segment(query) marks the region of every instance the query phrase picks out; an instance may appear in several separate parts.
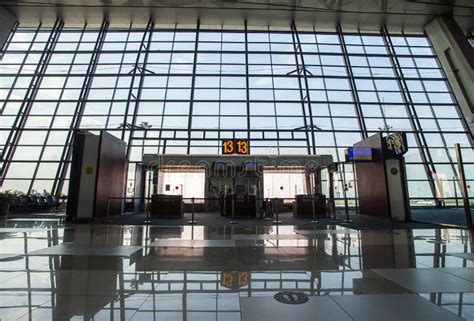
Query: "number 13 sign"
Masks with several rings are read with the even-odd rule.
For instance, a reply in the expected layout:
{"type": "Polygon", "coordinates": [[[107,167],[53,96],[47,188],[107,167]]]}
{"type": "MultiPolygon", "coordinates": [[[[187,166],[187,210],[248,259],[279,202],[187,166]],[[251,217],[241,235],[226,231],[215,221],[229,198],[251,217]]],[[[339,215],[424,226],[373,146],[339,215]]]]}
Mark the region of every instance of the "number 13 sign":
{"type": "Polygon", "coordinates": [[[393,133],[385,137],[384,138],[384,155],[386,159],[393,158],[399,158],[408,151],[407,144],[406,134],[402,132],[396,132],[398,133],[393,133]]]}
{"type": "Polygon", "coordinates": [[[238,139],[234,140],[232,139],[222,140],[222,153],[223,155],[236,154],[240,154],[245,155],[249,154],[249,142],[248,140],[238,139]]]}

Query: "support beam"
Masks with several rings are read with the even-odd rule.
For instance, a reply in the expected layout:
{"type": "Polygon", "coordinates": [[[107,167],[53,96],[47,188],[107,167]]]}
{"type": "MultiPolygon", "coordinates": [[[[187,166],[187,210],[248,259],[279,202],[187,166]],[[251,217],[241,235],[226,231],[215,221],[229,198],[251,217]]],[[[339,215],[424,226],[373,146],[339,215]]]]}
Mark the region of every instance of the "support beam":
{"type": "Polygon", "coordinates": [[[250,75],[249,69],[248,38],[248,29],[247,20],[245,20],[245,61],[246,75],[245,73],[246,79],[246,101],[247,123],[247,139],[251,139],[251,135],[250,130],[251,132],[250,113],[250,90],[249,73],[250,75]]]}
{"type": "Polygon", "coordinates": [[[0,59],[3,53],[8,45],[10,40],[14,33],[14,31],[18,25],[16,17],[9,11],[4,7],[0,6],[0,59]]]}
{"type": "Polygon", "coordinates": [[[122,131],[122,140],[125,140],[125,136],[127,125],[130,125],[130,130],[127,148],[127,158],[129,160],[133,142],[134,131],[137,126],[136,124],[138,109],[140,102],[145,77],[147,73],[147,64],[155,23],[151,17],[147,25],[140,44],[140,50],[137,56],[135,64],[132,71],[132,79],[130,84],[129,93],[126,106],[122,131]]]}
{"type": "Polygon", "coordinates": [[[196,34],[194,52],[193,66],[192,75],[191,89],[190,98],[190,103],[188,123],[188,133],[187,150],[187,154],[190,154],[191,146],[192,119],[193,114],[194,98],[196,78],[197,59],[198,55],[198,50],[200,30],[200,21],[198,18],[196,28],[196,34]]]}
{"type": "Polygon", "coordinates": [[[455,97],[472,136],[474,132],[474,49],[469,42],[468,39],[452,16],[443,16],[436,18],[425,26],[425,31],[431,41],[433,47],[445,72],[449,83],[453,91],[455,97]]]}
{"type": "Polygon", "coordinates": [[[298,32],[294,21],[293,20],[291,27],[294,51],[296,67],[295,71],[298,78],[299,87],[302,110],[304,121],[304,129],[308,144],[307,148],[309,155],[316,155],[316,143],[314,130],[315,128],[313,121],[311,102],[308,80],[309,74],[304,61],[304,56],[299,38],[298,32]],[[309,124],[307,120],[309,117],[309,124]],[[311,136],[308,136],[310,132],[311,136]]]}

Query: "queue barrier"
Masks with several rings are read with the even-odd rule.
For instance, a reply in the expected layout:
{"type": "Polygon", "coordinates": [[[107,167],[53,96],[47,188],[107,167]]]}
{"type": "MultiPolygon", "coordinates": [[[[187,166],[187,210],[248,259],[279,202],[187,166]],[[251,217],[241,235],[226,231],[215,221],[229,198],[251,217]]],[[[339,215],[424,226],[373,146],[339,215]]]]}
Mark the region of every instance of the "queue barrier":
{"type": "MultiPolygon", "coordinates": [[[[179,219],[184,217],[184,213],[191,213],[191,219],[187,224],[197,224],[196,216],[200,213],[214,213],[219,216],[229,218],[229,224],[238,224],[237,219],[245,218],[248,219],[259,219],[267,221],[271,221],[275,224],[280,224],[280,213],[292,213],[294,218],[309,218],[314,225],[318,223],[317,218],[329,218],[334,214],[333,220],[337,220],[334,209],[334,202],[327,201],[324,195],[298,195],[294,198],[260,198],[253,196],[244,196],[226,195],[219,197],[197,198],[194,197],[186,198],[181,195],[173,195],[157,194],[149,197],[140,198],[144,201],[145,219],[145,224],[150,224],[152,218],[156,218],[179,219]]],[[[103,223],[111,223],[109,215],[110,202],[114,200],[131,201],[139,199],[134,197],[119,198],[118,197],[109,198],[107,214],[103,223]]]]}

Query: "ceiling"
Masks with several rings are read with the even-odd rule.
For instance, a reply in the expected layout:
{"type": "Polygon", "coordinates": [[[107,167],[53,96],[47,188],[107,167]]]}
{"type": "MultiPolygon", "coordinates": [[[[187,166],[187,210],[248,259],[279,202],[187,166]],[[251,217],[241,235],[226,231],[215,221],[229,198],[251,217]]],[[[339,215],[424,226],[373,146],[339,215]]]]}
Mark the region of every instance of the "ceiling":
{"type": "Polygon", "coordinates": [[[152,15],[157,24],[173,24],[194,25],[199,17],[201,25],[216,26],[224,25],[226,27],[241,26],[246,19],[249,27],[260,26],[287,27],[292,20],[296,21],[299,28],[332,29],[338,21],[345,30],[378,30],[381,25],[386,25],[389,29],[419,32],[423,30],[424,25],[438,15],[454,15],[462,29],[467,33],[474,30],[474,1],[470,0],[78,0],[2,0],[2,5],[13,14],[24,24],[53,23],[57,17],[62,18],[68,26],[82,25],[87,21],[90,25],[99,24],[104,16],[108,17],[112,25],[127,26],[132,22],[137,25],[145,24],[152,15]]]}

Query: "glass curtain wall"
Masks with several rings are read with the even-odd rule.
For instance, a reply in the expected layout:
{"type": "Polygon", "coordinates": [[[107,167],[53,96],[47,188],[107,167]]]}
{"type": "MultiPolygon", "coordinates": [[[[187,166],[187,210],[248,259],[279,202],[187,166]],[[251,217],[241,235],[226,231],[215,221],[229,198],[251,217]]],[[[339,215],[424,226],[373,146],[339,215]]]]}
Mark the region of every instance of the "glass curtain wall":
{"type": "MultiPolygon", "coordinates": [[[[461,143],[470,187],[474,182],[474,161],[472,141],[428,38],[423,34],[410,35],[390,33],[385,29],[371,33],[347,33],[338,28],[330,32],[298,29],[293,25],[287,28],[206,26],[162,26],[151,21],[146,25],[117,28],[105,22],[100,26],[69,27],[59,21],[54,25],[18,26],[0,56],[0,146],[2,154],[1,172],[4,190],[67,192],[68,168],[73,130],[86,130],[96,133],[103,129],[127,142],[130,162],[129,178],[133,178],[134,167],[144,153],[221,154],[220,141],[225,138],[250,138],[251,154],[331,154],[336,161],[344,161],[344,150],[354,143],[379,131],[405,131],[408,137],[409,151],[406,157],[409,193],[412,200],[432,200],[436,195],[451,198],[460,190],[455,182],[457,171],[454,144],[461,143]],[[433,172],[438,184],[429,184],[431,176],[433,172]]],[[[352,179],[352,165],[344,165],[339,180],[352,179]]],[[[350,188],[349,197],[355,192],[350,188]]]]}

